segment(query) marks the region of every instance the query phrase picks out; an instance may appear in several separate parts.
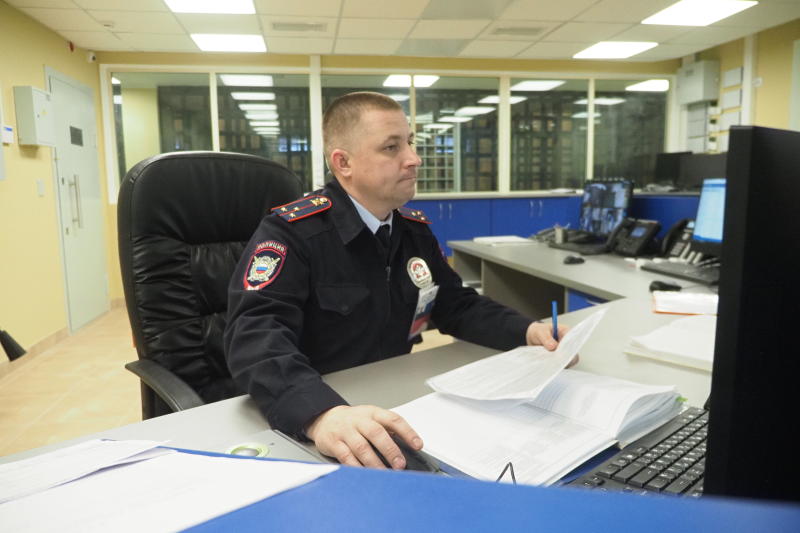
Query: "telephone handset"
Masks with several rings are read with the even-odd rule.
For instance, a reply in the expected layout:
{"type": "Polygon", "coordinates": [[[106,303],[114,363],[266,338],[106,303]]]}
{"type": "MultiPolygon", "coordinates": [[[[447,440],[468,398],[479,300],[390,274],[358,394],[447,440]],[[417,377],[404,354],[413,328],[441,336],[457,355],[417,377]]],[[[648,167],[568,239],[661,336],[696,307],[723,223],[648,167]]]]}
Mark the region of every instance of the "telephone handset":
{"type": "Polygon", "coordinates": [[[638,256],[647,251],[648,247],[660,229],[660,223],[654,220],[637,219],[627,218],[621,222],[610,236],[607,242],[608,248],[618,254],[628,256],[638,256]]]}
{"type": "Polygon", "coordinates": [[[661,255],[668,257],[675,257],[682,258],[689,254],[694,227],[694,220],[686,218],[675,223],[666,234],[661,244],[661,255]]]}

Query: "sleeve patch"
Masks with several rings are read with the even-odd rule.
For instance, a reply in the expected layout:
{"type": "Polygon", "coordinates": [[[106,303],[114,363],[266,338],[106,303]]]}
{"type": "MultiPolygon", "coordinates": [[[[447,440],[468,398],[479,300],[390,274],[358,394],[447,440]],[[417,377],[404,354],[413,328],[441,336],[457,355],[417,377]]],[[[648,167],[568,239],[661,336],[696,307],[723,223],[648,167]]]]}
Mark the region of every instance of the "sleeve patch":
{"type": "Polygon", "coordinates": [[[303,198],[281,206],[276,207],[271,210],[286,221],[293,222],[325,211],[331,208],[332,204],[331,200],[325,196],[317,195],[310,195],[303,198]]]}
{"type": "Polygon", "coordinates": [[[401,207],[397,209],[399,213],[403,218],[414,221],[426,224],[431,224],[430,219],[420,210],[412,209],[405,207],[401,207]]]}
{"type": "Polygon", "coordinates": [[[276,241],[265,241],[257,245],[245,271],[244,284],[244,290],[260,290],[273,282],[278,276],[281,271],[286,257],[287,249],[285,245],[276,241]]]}

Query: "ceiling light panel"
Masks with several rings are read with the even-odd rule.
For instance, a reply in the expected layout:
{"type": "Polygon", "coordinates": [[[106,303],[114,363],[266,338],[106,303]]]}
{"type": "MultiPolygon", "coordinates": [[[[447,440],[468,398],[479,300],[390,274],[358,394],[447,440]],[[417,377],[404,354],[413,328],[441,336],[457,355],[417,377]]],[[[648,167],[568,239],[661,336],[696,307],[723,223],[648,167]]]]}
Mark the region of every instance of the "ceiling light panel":
{"type": "Polygon", "coordinates": [[[258,103],[243,103],[239,104],[239,108],[243,111],[273,111],[277,110],[276,104],[258,103]]]}
{"type": "Polygon", "coordinates": [[[511,91],[549,91],[565,83],[565,80],[526,80],[517,83],[510,87],[511,91]]]}
{"type": "MultiPolygon", "coordinates": [[[[625,99],[617,97],[595,97],[594,101],[595,105],[614,105],[624,103],[625,99]]],[[[588,105],[588,99],[584,98],[578,100],[573,103],[579,105],[588,105]]]]}
{"type": "Polygon", "coordinates": [[[266,45],[261,35],[223,34],[191,34],[191,37],[200,49],[205,52],[266,52],[266,45]]]}
{"type": "MultiPolygon", "coordinates": [[[[393,74],[395,75],[390,75],[383,81],[383,86],[388,87],[411,87],[411,75],[405,75],[393,74]]],[[[423,88],[429,87],[435,83],[439,78],[439,76],[431,75],[414,75],[414,87],[423,88]]]]}
{"type": "MultiPolygon", "coordinates": [[[[477,103],[486,104],[500,104],[500,98],[497,94],[484,97],[477,103]]],[[[512,105],[523,101],[527,99],[527,97],[521,96],[510,96],[509,101],[512,105]]]]}
{"type": "Polygon", "coordinates": [[[669,81],[665,79],[651,79],[624,87],[626,91],[637,92],[666,92],[669,88],[669,81]]]}
{"type": "Polygon", "coordinates": [[[617,41],[602,41],[577,53],[573,57],[579,59],[621,59],[628,58],[655,47],[659,44],[655,42],[639,42],[617,41]]]}
{"type": "Polygon", "coordinates": [[[224,85],[228,86],[251,87],[273,87],[273,79],[271,75],[230,74],[220,74],[220,79],[224,85]]]}
{"type": "Polygon", "coordinates": [[[275,100],[275,93],[269,92],[231,92],[231,96],[234,100],[255,101],[263,101],[275,100]]]}
{"type": "Polygon", "coordinates": [[[466,106],[458,109],[455,113],[456,116],[473,116],[487,114],[496,110],[494,107],[482,106],[466,106]]]}
{"type": "Polygon", "coordinates": [[[706,26],[756,5],[758,1],[730,0],[682,0],[643,20],[641,24],[688,26],[706,26]]]}
{"type": "Polygon", "coordinates": [[[218,0],[164,0],[170,10],[176,13],[203,13],[226,14],[255,14],[255,8],[252,0],[226,0],[222,2],[218,0]]]}

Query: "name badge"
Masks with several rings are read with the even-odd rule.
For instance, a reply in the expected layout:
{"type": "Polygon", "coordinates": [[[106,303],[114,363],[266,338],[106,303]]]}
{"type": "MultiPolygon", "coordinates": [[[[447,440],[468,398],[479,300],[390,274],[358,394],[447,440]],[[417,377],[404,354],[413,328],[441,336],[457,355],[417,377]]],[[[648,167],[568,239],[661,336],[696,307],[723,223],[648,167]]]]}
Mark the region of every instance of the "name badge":
{"type": "Polygon", "coordinates": [[[437,293],[440,286],[434,284],[419,291],[417,303],[414,316],[408,338],[410,340],[420,334],[426,327],[430,318],[437,293]]]}

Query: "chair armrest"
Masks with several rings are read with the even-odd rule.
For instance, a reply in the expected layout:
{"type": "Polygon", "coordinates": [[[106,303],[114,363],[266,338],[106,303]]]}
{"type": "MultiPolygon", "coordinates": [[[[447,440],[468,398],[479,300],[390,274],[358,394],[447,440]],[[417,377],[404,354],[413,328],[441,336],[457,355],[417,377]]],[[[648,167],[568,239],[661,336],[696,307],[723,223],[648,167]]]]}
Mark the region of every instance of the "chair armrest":
{"type": "Polygon", "coordinates": [[[166,368],[151,360],[140,359],[126,364],[125,368],[135,374],[165,402],[173,412],[189,409],[205,404],[201,397],[183,380],[166,368]]]}

